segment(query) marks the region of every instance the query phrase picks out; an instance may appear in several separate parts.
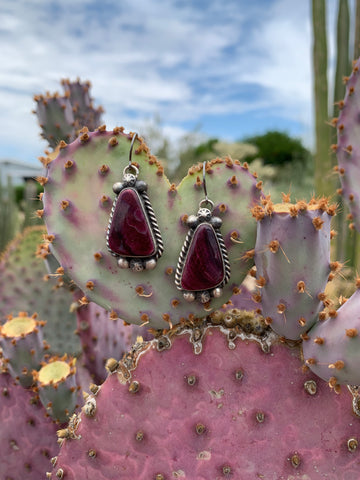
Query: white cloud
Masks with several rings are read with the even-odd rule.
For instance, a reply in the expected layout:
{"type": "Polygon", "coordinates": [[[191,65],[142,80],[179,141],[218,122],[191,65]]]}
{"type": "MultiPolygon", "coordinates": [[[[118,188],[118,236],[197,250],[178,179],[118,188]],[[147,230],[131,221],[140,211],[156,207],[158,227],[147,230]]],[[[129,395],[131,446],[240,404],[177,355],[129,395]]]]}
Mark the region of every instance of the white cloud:
{"type": "Polygon", "coordinates": [[[228,114],[255,111],[269,116],[271,111],[276,114],[311,126],[311,75],[309,2],[294,0],[229,0],[225,3],[214,0],[187,2],[151,0],[129,1],[104,0],[101,4],[93,0],[48,0],[1,0],[0,48],[2,59],[2,68],[0,72],[0,108],[2,112],[0,128],[0,158],[10,152],[40,152],[46,144],[39,142],[35,117],[29,113],[33,107],[32,94],[60,89],[59,80],[63,77],[90,79],[93,85],[92,92],[97,104],[103,104],[106,110],[105,119],[109,126],[124,124],[129,127],[154,114],[159,114],[164,121],[164,128],[175,140],[177,133],[184,131],[183,122],[197,123],[204,114],[223,118],[228,114]],[[23,138],[19,146],[19,131],[23,138]]]}

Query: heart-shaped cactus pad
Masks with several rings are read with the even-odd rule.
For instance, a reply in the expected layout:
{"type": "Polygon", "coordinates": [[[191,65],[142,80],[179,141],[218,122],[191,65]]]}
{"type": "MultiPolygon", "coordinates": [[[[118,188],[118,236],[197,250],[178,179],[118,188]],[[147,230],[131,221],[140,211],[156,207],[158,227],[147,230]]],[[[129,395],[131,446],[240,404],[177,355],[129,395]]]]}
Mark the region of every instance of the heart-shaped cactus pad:
{"type": "MultiPolygon", "coordinates": [[[[89,132],[85,129],[72,144],[60,143],[58,156],[54,160],[48,159],[48,177],[41,179],[45,190],[43,196],[44,210],[39,212],[45,220],[52,251],[65,271],[83,291],[85,295],[83,301],[93,301],[129,323],[142,324],[158,329],[196,317],[204,317],[227,301],[239,291],[239,286],[252,264],[252,252],[255,243],[256,223],[250,210],[262,198],[261,183],[248,171],[248,166],[230,158],[213,160],[206,165],[205,181],[208,196],[213,204],[212,215],[222,220],[222,227],[215,226],[214,231],[220,232],[228,255],[227,274],[230,266],[230,277],[222,289],[222,295],[213,297],[203,304],[198,298],[191,302],[187,301],[174,282],[180,253],[190,227],[186,222],[198,214],[199,205],[205,198],[202,163],[192,167],[178,186],[170,183],[161,164],[149,153],[149,149],[141,138],[134,139],[131,169],[129,163],[133,134],[125,134],[122,127],[107,132],[105,127],[100,127],[96,132],[89,132]],[[123,170],[138,171],[137,181],[147,183],[147,195],[152,207],[162,239],[163,251],[154,268],[135,272],[130,268],[120,268],[116,257],[107,248],[107,235],[109,222],[115,197],[113,186],[116,182],[123,182],[123,170]]],[[[201,243],[201,238],[190,259],[199,259],[201,268],[197,271],[193,264],[187,265],[187,271],[201,279],[202,273],[207,276],[215,261],[208,250],[209,245],[207,239],[201,243]]],[[[129,219],[122,220],[125,226],[137,221],[135,209],[131,204],[134,200],[130,198],[129,219]]],[[[145,223],[140,215],[140,228],[145,223]]],[[[126,233],[131,240],[131,227],[126,233]]],[[[150,232],[153,228],[145,225],[150,232]]]]}

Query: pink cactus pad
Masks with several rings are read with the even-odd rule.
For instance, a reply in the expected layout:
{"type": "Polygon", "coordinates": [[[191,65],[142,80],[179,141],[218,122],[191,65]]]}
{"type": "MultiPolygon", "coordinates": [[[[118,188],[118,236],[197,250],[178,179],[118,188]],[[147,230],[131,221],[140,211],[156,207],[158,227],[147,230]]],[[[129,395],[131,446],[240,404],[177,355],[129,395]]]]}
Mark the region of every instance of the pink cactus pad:
{"type": "Polygon", "coordinates": [[[330,259],[330,241],[331,235],[330,226],[331,218],[335,211],[335,207],[323,199],[317,201],[313,200],[308,204],[302,201],[295,204],[283,203],[274,205],[269,201],[264,208],[256,207],[254,213],[258,220],[257,238],[255,249],[255,258],[257,282],[263,315],[276,333],[292,340],[298,340],[317,321],[319,313],[323,305],[322,295],[331,272],[330,259]]]}
{"type": "Polygon", "coordinates": [[[90,396],[77,419],[73,420],[68,430],[69,438],[64,441],[53,471],[47,478],[70,480],[96,479],[101,480],[168,480],[173,479],[210,480],[234,479],[249,480],[359,480],[359,454],[360,418],[355,415],[352,408],[352,396],[346,388],[338,395],[312,373],[303,372],[298,348],[279,343],[278,337],[267,328],[261,335],[244,334],[238,325],[231,329],[204,322],[194,327],[179,327],[151,342],[136,345],[130,355],[116,367],[98,391],[90,396]]]}
{"type": "Polygon", "coordinates": [[[93,382],[101,383],[105,380],[107,373],[105,368],[106,360],[112,357],[121,358],[136,341],[139,335],[148,341],[152,337],[146,328],[133,325],[125,325],[121,319],[112,320],[106,310],[91,301],[89,304],[80,306],[76,311],[77,317],[77,333],[80,339],[83,351],[77,367],[79,363],[87,369],[91,376],[93,382]]]}
{"type": "Polygon", "coordinates": [[[352,74],[347,81],[345,99],[340,105],[341,110],[339,116],[336,122],[338,137],[338,142],[336,146],[336,150],[338,162],[338,171],[342,187],[341,191],[344,199],[348,204],[352,217],[352,226],[360,232],[360,170],[359,166],[360,156],[360,119],[359,115],[360,109],[360,75],[359,71],[360,65],[360,59],[358,59],[353,68],[352,74]]]}
{"type": "Polygon", "coordinates": [[[335,315],[322,322],[316,323],[309,332],[307,340],[303,342],[303,353],[304,359],[314,373],[333,386],[340,384],[360,385],[360,370],[359,366],[360,354],[360,341],[359,337],[360,329],[360,291],[358,288],[353,295],[337,310],[335,315]]]}
{"type": "Polygon", "coordinates": [[[21,479],[38,480],[44,476],[44,471],[49,468],[51,458],[56,454],[58,447],[56,440],[56,431],[58,427],[53,421],[45,416],[45,411],[38,400],[34,402],[34,393],[16,384],[10,375],[1,372],[0,377],[0,420],[1,424],[0,431],[0,479],[15,480],[21,479]]]}

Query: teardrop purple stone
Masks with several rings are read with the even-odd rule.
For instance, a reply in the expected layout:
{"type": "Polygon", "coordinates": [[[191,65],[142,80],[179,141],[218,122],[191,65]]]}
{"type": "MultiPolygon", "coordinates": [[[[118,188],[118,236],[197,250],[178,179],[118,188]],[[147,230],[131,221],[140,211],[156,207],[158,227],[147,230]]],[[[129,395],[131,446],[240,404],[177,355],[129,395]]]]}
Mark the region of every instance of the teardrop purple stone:
{"type": "Polygon", "coordinates": [[[216,288],[224,279],[225,272],[222,255],[215,231],[212,226],[206,223],[202,223],[196,229],[192,238],[186,258],[181,277],[181,288],[187,291],[201,291],[216,288]]]}
{"type": "Polygon", "coordinates": [[[155,254],[156,250],[156,244],[143,206],[141,200],[137,191],[131,188],[125,188],[119,194],[113,214],[113,216],[108,235],[108,247],[115,253],[123,257],[149,257],[155,254]]]}

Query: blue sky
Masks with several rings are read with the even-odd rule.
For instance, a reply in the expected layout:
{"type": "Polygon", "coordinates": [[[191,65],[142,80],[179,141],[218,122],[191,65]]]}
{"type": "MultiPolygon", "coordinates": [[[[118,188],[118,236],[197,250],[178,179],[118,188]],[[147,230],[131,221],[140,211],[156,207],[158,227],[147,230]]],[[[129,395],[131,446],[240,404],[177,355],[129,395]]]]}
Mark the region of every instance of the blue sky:
{"type": "MultiPolygon", "coordinates": [[[[31,111],[34,107],[33,94],[60,91],[60,78],[90,80],[95,104],[105,107],[104,122],[110,128],[120,125],[144,135],[156,116],[161,119],[161,131],[175,143],[187,132],[196,129],[202,134],[228,140],[234,140],[271,129],[279,129],[303,138],[308,147],[312,145],[313,118],[312,91],[310,0],[102,0],[2,0],[0,4],[0,46],[1,58],[0,81],[0,159],[9,158],[34,163],[47,145],[39,136],[40,129],[31,111]]],[[[335,0],[328,0],[330,52],[332,58],[336,4],[335,0]]]]}

